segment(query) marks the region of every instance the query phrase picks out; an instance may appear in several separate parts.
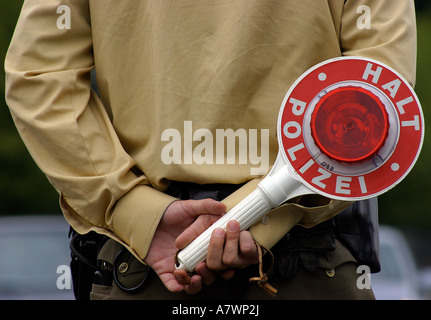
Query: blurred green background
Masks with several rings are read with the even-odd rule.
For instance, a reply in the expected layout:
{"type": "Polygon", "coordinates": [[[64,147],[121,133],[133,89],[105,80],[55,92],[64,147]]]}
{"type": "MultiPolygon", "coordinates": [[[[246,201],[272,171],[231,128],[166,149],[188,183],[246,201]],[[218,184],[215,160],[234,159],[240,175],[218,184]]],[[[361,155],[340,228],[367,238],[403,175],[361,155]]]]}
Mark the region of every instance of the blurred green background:
{"type": "MultiPolygon", "coordinates": [[[[58,196],[47,180],[34,163],[20,138],[13,123],[8,109],[4,100],[4,72],[2,72],[0,78],[0,108],[0,215],[35,214],[59,213],[58,196]]],[[[380,197],[380,222],[397,226],[409,233],[419,235],[421,241],[431,240],[431,222],[430,205],[431,191],[430,187],[431,171],[431,143],[429,137],[429,130],[426,130],[426,135],[422,153],[414,169],[402,183],[392,190],[380,197]]],[[[431,128],[431,112],[427,112],[431,105],[431,86],[428,79],[431,75],[431,0],[416,0],[418,36],[418,56],[417,79],[415,90],[421,102],[425,116],[426,128],[431,128]]],[[[0,5],[0,58],[3,62],[16,23],[23,0],[1,0],[0,5]]],[[[422,245],[424,259],[420,263],[431,265],[431,248],[422,245]]]]}

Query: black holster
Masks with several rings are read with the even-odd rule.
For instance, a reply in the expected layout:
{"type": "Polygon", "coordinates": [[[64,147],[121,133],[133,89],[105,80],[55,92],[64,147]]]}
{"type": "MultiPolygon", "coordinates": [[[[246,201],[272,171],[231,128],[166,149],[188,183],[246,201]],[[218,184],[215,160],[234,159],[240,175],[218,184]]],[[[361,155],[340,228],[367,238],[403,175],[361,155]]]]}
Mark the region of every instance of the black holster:
{"type": "Polygon", "coordinates": [[[97,256],[100,249],[107,240],[108,238],[93,231],[83,235],[79,234],[70,227],[69,237],[71,237],[70,245],[71,255],[71,259],[70,263],[73,285],[74,295],[77,300],[89,300],[91,288],[96,278],[102,271],[99,267],[97,261],[97,256]]]}

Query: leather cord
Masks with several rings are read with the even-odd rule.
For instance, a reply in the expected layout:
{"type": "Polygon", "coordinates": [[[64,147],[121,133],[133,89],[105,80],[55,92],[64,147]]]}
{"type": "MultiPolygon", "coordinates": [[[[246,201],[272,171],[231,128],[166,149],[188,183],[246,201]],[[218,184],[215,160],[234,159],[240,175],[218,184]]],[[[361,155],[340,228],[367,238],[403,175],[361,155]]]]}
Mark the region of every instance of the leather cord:
{"type": "Polygon", "coordinates": [[[278,290],[268,283],[268,275],[272,272],[274,265],[274,256],[272,252],[268,249],[261,245],[255,241],[256,246],[258,250],[259,262],[259,276],[257,277],[253,277],[248,280],[251,282],[256,282],[259,287],[263,289],[266,293],[274,297],[275,297],[278,291],[278,290]],[[263,250],[264,250],[270,255],[271,259],[271,263],[269,268],[267,272],[263,272],[263,250]]]}

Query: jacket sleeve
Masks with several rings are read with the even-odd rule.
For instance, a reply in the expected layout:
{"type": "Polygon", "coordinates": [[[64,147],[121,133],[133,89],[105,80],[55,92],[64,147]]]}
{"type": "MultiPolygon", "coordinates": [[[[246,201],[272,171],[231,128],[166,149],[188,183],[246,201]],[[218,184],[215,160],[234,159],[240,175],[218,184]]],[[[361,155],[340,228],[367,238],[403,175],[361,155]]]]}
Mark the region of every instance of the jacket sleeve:
{"type": "Polygon", "coordinates": [[[105,109],[98,97],[90,88],[90,72],[93,68],[92,40],[88,4],[88,0],[27,0],[24,4],[5,62],[6,80],[6,99],[17,128],[31,155],[59,193],[61,206],[67,220],[78,232],[83,233],[93,230],[106,234],[122,242],[139,258],[144,259],[156,228],[166,208],[174,199],[152,188],[144,175],[138,176],[133,173],[134,161],[124,150],[105,109]]]}
{"type": "Polygon", "coordinates": [[[356,56],[362,56],[378,60],[390,66],[401,74],[413,86],[415,82],[416,71],[417,42],[415,8],[413,0],[345,0],[344,7],[341,18],[340,39],[340,44],[343,55],[356,56]]]}

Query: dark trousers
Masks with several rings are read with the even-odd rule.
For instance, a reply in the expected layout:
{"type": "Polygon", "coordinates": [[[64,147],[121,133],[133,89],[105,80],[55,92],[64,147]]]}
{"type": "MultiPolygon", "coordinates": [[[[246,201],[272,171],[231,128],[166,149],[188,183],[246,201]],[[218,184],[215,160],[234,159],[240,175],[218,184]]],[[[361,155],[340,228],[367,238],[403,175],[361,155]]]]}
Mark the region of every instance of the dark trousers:
{"type": "MultiPolygon", "coordinates": [[[[319,267],[313,271],[307,270],[304,266],[299,265],[294,275],[287,279],[277,272],[273,274],[269,282],[279,291],[275,297],[269,295],[254,283],[249,282],[249,277],[257,275],[257,266],[251,266],[243,270],[238,270],[232,280],[224,280],[220,278],[213,284],[205,287],[197,295],[189,295],[183,292],[179,293],[171,293],[164,286],[156,274],[150,270],[141,286],[132,293],[119,288],[115,281],[110,285],[101,285],[93,284],[91,295],[91,299],[97,300],[102,299],[127,300],[163,300],[167,299],[178,300],[187,300],[202,299],[211,300],[215,299],[242,300],[271,300],[275,299],[312,300],[330,300],[341,299],[356,300],[375,299],[371,289],[357,287],[360,274],[355,273],[359,264],[350,260],[330,269],[319,267]]],[[[135,283],[139,283],[145,275],[145,270],[140,278],[138,273],[130,275],[131,278],[136,277],[135,283]]]]}

